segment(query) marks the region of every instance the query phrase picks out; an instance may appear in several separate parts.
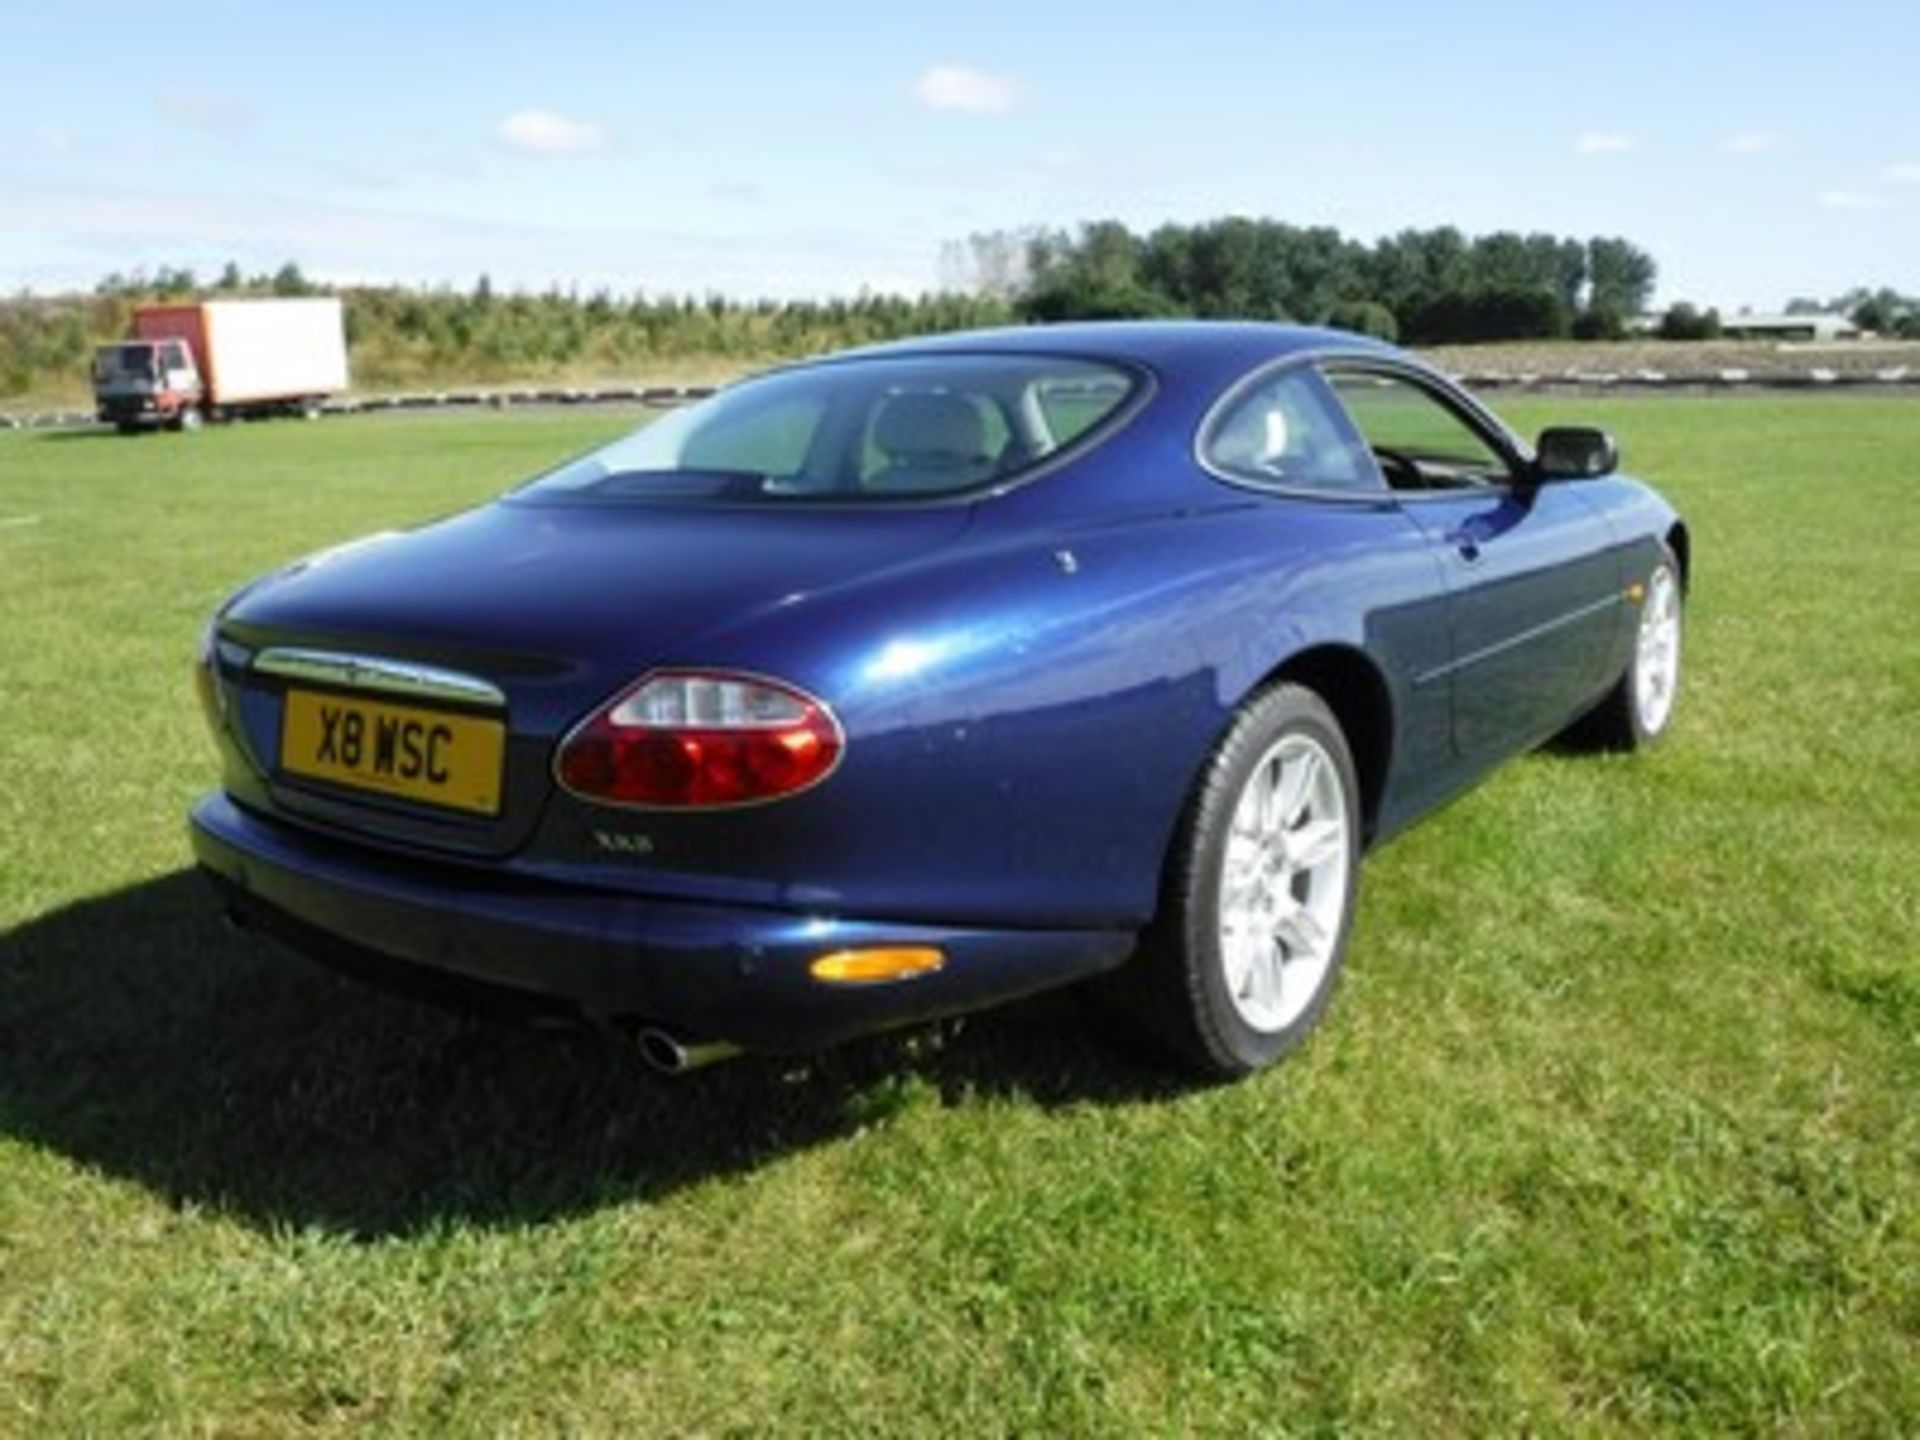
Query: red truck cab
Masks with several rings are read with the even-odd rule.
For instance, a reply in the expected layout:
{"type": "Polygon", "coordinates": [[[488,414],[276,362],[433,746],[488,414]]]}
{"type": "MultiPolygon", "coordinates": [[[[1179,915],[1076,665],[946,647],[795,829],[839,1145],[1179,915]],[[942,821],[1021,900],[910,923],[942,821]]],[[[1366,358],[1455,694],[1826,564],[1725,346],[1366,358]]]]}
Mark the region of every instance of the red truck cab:
{"type": "Polygon", "coordinates": [[[205,388],[190,345],[182,338],[136,339],[100,346],[95,352],[93,381],[99,419],[126,432],[146,427],[196,428],[200,422],[205,388]]]}

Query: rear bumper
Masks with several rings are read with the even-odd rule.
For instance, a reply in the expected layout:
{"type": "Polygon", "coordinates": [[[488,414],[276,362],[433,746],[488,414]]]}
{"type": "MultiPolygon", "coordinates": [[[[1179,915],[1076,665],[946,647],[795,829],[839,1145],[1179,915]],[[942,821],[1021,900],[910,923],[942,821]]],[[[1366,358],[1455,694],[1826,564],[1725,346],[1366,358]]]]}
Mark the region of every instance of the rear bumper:
{"type": "Polygon", "coordinates": [[[220,793],[195,806],[189,827],[196,856],[238,910],[318,958],[363,975],[378,975],[382,959],[402,969],[449,975],[603,1018],[644,1020],[705,1038],[778,1052],[815,1048],[871,1031],[966,1011],[1060,985],[1113,967],[1129,954],[1135,937],[1124,931],[1031,931],[941,927],[660,900],[535,882],[490,871],[410,862],[315,836],[244,810],[220,793]],[[806,973],[812,958],[841,948],[881,945],[936,945],[948,958],[940,972],[909,980],[855,987],[821,985],[806,973]]]}

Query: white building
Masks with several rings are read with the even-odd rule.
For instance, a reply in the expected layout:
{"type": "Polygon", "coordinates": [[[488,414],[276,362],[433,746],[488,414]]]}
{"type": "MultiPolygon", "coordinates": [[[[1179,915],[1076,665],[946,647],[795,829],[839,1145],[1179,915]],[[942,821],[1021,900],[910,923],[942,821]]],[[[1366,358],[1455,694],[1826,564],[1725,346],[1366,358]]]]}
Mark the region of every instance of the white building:
{"type": "Polygon", "coordinates": [[[1788,341],[1835,341],[1861,338],[1862,330],[1846,315],[1822,312],[1805,314],[1771,314],[1747,313],[1721,316],[1721,333],[1725,338],[1788,341]]]}

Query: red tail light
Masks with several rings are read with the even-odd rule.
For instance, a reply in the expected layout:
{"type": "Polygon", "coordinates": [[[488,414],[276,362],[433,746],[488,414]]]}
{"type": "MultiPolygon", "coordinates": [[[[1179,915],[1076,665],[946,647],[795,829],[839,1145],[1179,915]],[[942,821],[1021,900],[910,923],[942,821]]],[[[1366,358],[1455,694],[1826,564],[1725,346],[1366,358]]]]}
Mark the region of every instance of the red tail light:
{"type": "Polygon", "coordinates": [[[845,744],[837,721],[823,703],[789,685],[756,676],[726,672],[658,671],[642,678],[575,728],[561,744],[554,769],[561,786],[587,801],[666,808],[720,807],[755,803],[798,793],[824,779],[837,764],[845,744]]]}

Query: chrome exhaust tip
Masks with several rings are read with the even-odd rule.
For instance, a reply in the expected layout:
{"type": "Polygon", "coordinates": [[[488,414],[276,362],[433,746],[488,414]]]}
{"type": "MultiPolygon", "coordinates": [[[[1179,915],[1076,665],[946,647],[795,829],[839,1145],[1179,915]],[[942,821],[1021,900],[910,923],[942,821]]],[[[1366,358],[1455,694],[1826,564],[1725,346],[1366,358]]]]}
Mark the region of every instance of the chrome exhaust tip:
{"type": "Polygon", "coordinates": [[[662,1074],[678,1076],[739,1055],[742,1047],[726,1042],[691,1041],[657,1025],[640,1028],[636,1037],[641,1056],[648,1065],[662,1074]]]}

